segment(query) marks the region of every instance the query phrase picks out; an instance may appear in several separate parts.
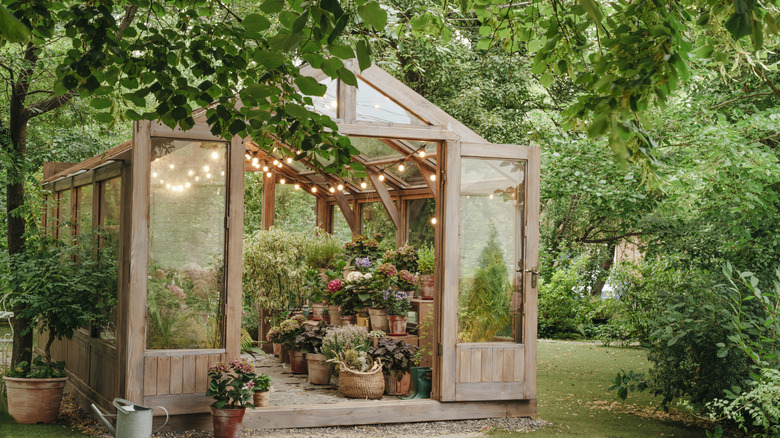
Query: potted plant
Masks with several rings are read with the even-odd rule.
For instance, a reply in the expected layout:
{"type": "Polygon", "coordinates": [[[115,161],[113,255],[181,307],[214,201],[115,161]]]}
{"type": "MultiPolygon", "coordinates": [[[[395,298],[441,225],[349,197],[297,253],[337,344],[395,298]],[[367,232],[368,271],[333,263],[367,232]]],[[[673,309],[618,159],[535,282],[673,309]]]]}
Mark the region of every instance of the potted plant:
{"type": "Polygon", "coordinates": [[[389,324],[389,331],[390,335],[406,335],[407,315],[411,308],[411,304],[407,293],[402,291],[390,291],[388,298],[388,306],[387,308],[389,324]]]}
{"type": "Polygon", "coordinates": [[[348,349],[367,352],[370,345],[370,340],[368,331],[363,327],[351,325],[341,326],[331,327],[326,330],[326,334],[322,341],[320,351],[326,358],[326,362],[333,364],[338,360],[343,352],[348,349]]]}
{"type": "Polygon", "coordinates": [[[307,370],[304,353],[296,349],[296,338],[303,333],[305,329],[304,325],[305,319],[302,315],[295,315],[292,317],[282,322],[274,336],[273,341],[282,345],[282,348],[288,352],[290,361],[290,369],[293,374],[305,374],[307,370]]]}
{"type": "Polygon", "coordinates": [[[397,276],[393,279],[396,286],[399,290],[406,292],[409,299],[412,299],[414,295],[414,290],[416,289],[418,282],[418,277],[407,270],[400,270],[397,276]]]}
{"type": "Polygon", "coordinates": [[[6,388],[9,414],[19,423],[50,423],[56,421],[66,378],[64,363],[52,360],[51,348],[54,340],[71,339],[78,328],[87,326],[102,327],[108,324],[110,317],[110,310],[115,306],[117,277],[116,256],[111,248],[97,248],[98,236],[90,233],[69,244],[45,237],[28,239],[25,250],[15,255],[9,261],[14,267],[3,274],[0,282],[5,292],[10,293],[12,306],[23,309],[15,316],[29,322],[21,334],[29,333],[37,327],[41,335],[47,335],[43,358],[37,356],[31,364],[24,361],[14,364],[4,378],[6,388]]]}
{"type": "Polygon", "coordinates": [[[254,366],[245,359],[237,359],[228,363],[222,362],[217,362],[211,365],[208,372],[209,386],[205,395],[214,398],[211,408],[214,437],[221,438],[232,438],[241,436],[244,413],[247,406],[254,407],[252,403],[256,376],[254,366]]]}
{"type": "Polygon", "coordinates": [[[307,325],[303,333],[296,338],[296,349],[305,353],[305,357],[307,362],[309,383],[316,384],[328,384],[330,380],[332,369],[325,363],[326,357],[321,352],[322,342],[327,333],[328,327],[323,321],[315,326],[307,325]]]}
{"type": "Polygon", "coordinates": [[[346,348],[340,352],[337,357],[328,361],[339,365],[339,391],[347,397],[365,399],[378,399],[382,397],[385,383],[382,372],[382,365],[380,361],[374,359],[365,351],[346,348]]]}
{"type": "Polygon", "coordinates": [[[311,310],[312,320],[317,321],[323,320],[323,312],[326,307],[327,303],[325,296],[326,285],[320,273],[313,269],[309,269],[306,274],[305,278],[306,288],[308,289],[311,302],[311,310]]]}
{"type": "Polygon", "coordinates": [[[434,247],[427,245],[420,248],[418,252],[417,267],[419,274],[420,295],[422,299],[431,300],[434,298],[434,276],[435,256],[434,247]]]}
{"type": "Polygon", "coordinates": [[[265,374],[258,374],[252,379],[253,385],[253,404],[255,408],[260,407],[269,407],[269,399],[270,385],[271,381],[269,376],[265,374]]]}
{"type": "Polygon", "coordinates": [[[398,270],[406,270],[412,272],[416,272],[417,268],[418,255],[414,247],[409,245],[407,245],[394,250],[392,249],[385,252],[383,257],[384,262],[393,264],[398,270]]]}
{"type": "Polygon", "coordinates": [[[339,309],[340,299],[337,293],[341,289],[336,282],[332,288],[330,283],[337,279],[343,285],[342,275],[347,263],[340,259],[336,264],[335,268],[329,269],[322,274],[325,285],[323,289],[324,293],[324,300],[327,304],[327,306],[330,324],[337,325],[341,324],[339,309]]]}
{"type": "Polygon", "coordinates": [[[418,348],[399,339],[380,338],[376,346],[372,346],[369,350],[369,354],[375,359],[380,360],[384,367],[383,371],[385,376],[385,393],[388,395],[407,395],[411,380],[410,369],[418,364],[418,348]]]}
{"type": "Polygon", "coordinates": [[[378,259],[379,251],[379,244],[378,240],[383,236],[379,232],[375,237],[377,239],[372,239],[364,235],[359,235],[354,238],[352,242],[347,242],[344,246],[344,254],[348,261],[351,262],[358,257],[369,257],[374,260],[378,259]]]}

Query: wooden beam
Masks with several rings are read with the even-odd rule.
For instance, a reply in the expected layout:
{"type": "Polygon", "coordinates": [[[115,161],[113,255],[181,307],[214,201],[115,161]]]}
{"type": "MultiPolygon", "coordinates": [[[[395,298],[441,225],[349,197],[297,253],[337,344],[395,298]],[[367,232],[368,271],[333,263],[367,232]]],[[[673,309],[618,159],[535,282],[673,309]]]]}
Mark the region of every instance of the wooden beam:
{"type": "Polygon", "coordinates": [[[462,143],[462,157],[490,158],[499,157],[505,159],[528,160],[530,156],[531,147],[526,146],[502,144],[480,143],[462,143]]]}
{"type": "Polygon", "coordinates": [[[336,201],[349,226],[353,233],[354,236],[358,231],[354,213],[347,200],[344,194],[340,191],[333,192],[333,194],[336,201]]]}
{"type": "Polygon", "coordinates": [[[424,141],[453,140],[457,138],[456,134],[448,130],[438,127],[432,127],[424,125],[400,125],[357,122],[355,123],[338,123],[338,132],[343,135],[347,135],[360,137],[405,139],[409,140],[424,141]]]}
{"type": "Polygon", "coordinates": [[[434,200],[438,200],[438,184],[435,179],[435,172],[432,172],[426,168],[422,167],[418,167],[424,179],[426,184],[430,190],[434,198],[434,200]]]}
{"type": "Polygon", "coordinates": [[[332,226],[330,218],[328,204],[326,200],[321,198],[316,198],[316,223],[319,228],[328,233],[332,233],[332,226]]]}
{"type": "Polygon", "coordinates": [[[205,123],[198,123],[190,129],[185,131],[178,127],[172,129],[160,122],[150,122],[150,135],[154,137],[162,137],[178,139],[204,141],[208,141],[227,142],[224,138],[212,134],[209,125],[205,123]]]}
{"type": "Polygon", "coordinates": [[[422,158],[417,154],[415,150],[411,148],[404,144],[392,139],[381,139],[384,143],[404,156],[404,158],[411,160],[416,163],[420,167],[424,167],[431,171],[435,171],[435,164],[431,163],[428,158],[422,158]]]}
{"type": "Polygon", "coordinates": [[[530,155],[526,172],[526,211],[525,244],[526,252],[525,256],[526,270],[523,276],[524,314],[524,326],[523,341],[526,346],[525,357],[525,381],[524,396],[528,398],[536,398],[537,354],[538,280],[535,288],[532,276],[526,271],[531,270],[538,270],[539,244],[540,237],[539,230],[540,200],[540,147],[532,147],[530,151],[530,155]]]}
{"type": "Polygon", "coordinates": [[[268,230],[274,224],[275,202],[275,179],[274,175],[268,176],[268,172],[264,172],[263,175],[262,209],[261,226],[263,230],[268,230]]]}
{"type": "Polygon", "coordinates": [[[350,123],[354,122],[356,117],[356,92],[355,87],[347,85],[342,81],[338,79],[337,96],[337,117],[345,122],[350,123]]]}
{"type": "Polygon", "coordinates": [[[78,164],[79,163],[55,162],[43,162],[43,181],[65,170],[78,164]]]}
{"type": "Polygon", "coordinates": [[[384,184],[379,180],[378,175],[374,172],[369,171],[368,174],[371,181],[379,196],[381,201],[397,230],[401,229],[402,225],[400,213],[396,205],[393,204],[392,198],[384,184]]]}
{"type": "Polygon", "coordinates": [[[243,167],[245,148],[243,139],[235,135],[229,145],[228,162],[228,197],[226,237],[227,243],[225,258],[225,287],[223,338],[227,357],[231,358],[240,356],[241,351],[242,274],[243,262],[243,226],[244,204],[244,172],[243,167]]]}

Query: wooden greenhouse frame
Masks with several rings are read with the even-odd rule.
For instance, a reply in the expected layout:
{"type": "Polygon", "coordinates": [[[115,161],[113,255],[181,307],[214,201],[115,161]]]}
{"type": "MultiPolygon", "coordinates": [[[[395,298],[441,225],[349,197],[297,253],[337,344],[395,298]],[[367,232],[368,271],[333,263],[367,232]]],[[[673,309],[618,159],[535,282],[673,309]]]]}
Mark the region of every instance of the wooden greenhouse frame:
{"type": "MultiPolygon", "coordinates": [[[[435,250],[436,267],[432,353],[433,389],[432,399],[411,400],[358,401],[325,405],[296,405],[247,410],[244,425],[249,428],[283,428],[445,420],[536,415],[536,348],[540,154],[538,147],[492,144],[376,66],[360,71],[354,62],[346,63],[360,81],[358,89],[338,81],[330,82],[328,94],[314,108],[325,108],[329,98],[337,102],[330,109],[342,135],[380,140],[395,152],[393,157],[358,157],[367,168],[371,185],[342,180],[283,162],[272,167],[264,177],[263,229],[273,224],[274,188],[280,183],[296,184],[310,192],[316,187],[317,226],[332,232],[334,214],[342,213],[354,236],[360,233],[360,204],[380,201],[397,229],[396,244],[403,245],[407,236],[406,199],[433,198],[436,202],[435,250]],[[458,340],[459,288],[463,231],[461,219],[469,195],[486,196],[491,176],[472,169],[498,169],[510,162],[521,170],[520,182],[511,187],[515,221],[501,225],[513,237],[516,263],[511,307],[516,316],[512,342],[465,343],[458,340]],[[366,103],[380,95],[402,118],[397,120],[365,115],[366,103]],[[409,182],[387,171],[389,166],[405,161],[417,166],[421,177],[409,182]],[[421,147],[430,147],[432,154],[421,158],[421,147]],[[339,183],[343,190],[328,190],[339,183]]],[[[121,198],[113,200],[119,210],[119,290],[115,341],[102,339],[94,331],[80,330],[72,340],[56,342],[52,350],[55,358],[67,360],[70,389],[82,403],[93,402],[108,411],[115,396],[148,406],[164,405],[173,416],[172,428],[210,427],[209,400],[205,395],[208,364],[240,355],[244,174],[280,157],[258,149],[251,140],[234,137],[228,141],[211,135],[202,112],[194,114],[196,126],[186,132],[149,121],[134,122],[132,140],[79,164],[47,163],[44,173],[44,188],[51,191],[50,200],[65,199],[68,190],[92,190],[92,227],[103,224],[106,208],[105,180],[121,178],[121,198]],[[152,142],[159,138],[196,142],[222,142],[226,147],[224,287],[221,316],[222,346],[213,349],[151,350],[146,348],[147,280],[148,276],[152,142]]],[[[331,81],[321,72],[307,66],[304,73],[322,82],[331,81]]],[[[70,206],[64,209],[77,217],[80,196],[70,195],[70,206]]],[[[47,220],[58,214],[56,207],[43,215],[47,220]]]]}

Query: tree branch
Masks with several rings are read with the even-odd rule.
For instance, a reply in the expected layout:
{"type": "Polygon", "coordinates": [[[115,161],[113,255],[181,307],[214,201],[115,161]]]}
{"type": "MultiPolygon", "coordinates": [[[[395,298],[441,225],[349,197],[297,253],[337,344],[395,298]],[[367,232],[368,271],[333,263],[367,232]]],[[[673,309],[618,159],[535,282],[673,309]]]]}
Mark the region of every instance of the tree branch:
{"type": "Polygon", "coordinates": [[[628,237],[640,236],[644,233],[638,232],[628,233],[619,236],[615,236],[599,239],[587,239],[583,238],[579,240],[582,243],[590,243],[594,244],[603,243],[613,243],[617,241],[622,240],[628,237]]]}
{"type": "Polygon", "coordinates": [[[74,95],[71,92],[60,96],[56,96],[25,108],[24,112],[28,119],[35,117],[60,107],[70,101],[74,95]]]}
{"type": "Polygon", "coordinates": [[[763,96],[768,96],[776,93],[770,92],[760,92],[758,93],[748,94],[732,99],[725,101],[709,107],[709,109],[716,109],[730,104],[738,101],[754,97],[763,96]]]}
{"type": "Polygon", "coordinates": [[[132,22],[138,9],[138,5],[131,5],[126,9],[124,17],[122,21],[119,26],[117,38],[122,40],[123,32],[132,22]]]}
{"type": "Polygon", "coordinates": [[[752,65],[753,68],[757,75],[773,90],[774,94],[780,97],[780,91],[764,74],[756,65],[752,65]]]}

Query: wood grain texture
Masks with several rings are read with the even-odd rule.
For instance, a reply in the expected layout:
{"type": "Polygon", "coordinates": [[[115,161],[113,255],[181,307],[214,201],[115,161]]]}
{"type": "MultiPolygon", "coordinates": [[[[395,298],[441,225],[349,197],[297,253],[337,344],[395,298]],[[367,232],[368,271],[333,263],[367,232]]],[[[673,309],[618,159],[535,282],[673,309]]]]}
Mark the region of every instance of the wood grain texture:
{"type": "Polygon", "coordinates": [[[275,194],[276,190],[275,177],[272,172],[270,177],[267,172],[263,172],[262,204],[262,208],[261,225],[263,230],[268,230],[274,224],[275,206],[275,194]]]}
{"type": "Polygon", "coordinates": [[[524,392],[524,382],[468,382],[464,383],[457,383],[455,386],[456,400],[461,401],[484,401],[507,400],[522,400],[524,392]]]}
{"type": "Polygon", "coordinates": [[[155,395],[157,394],[157,365],[158,357],[146,357],[144,361],[144,379],[143,386],[144,396],[155,395]]]}
{"type": "Polygon", "coordinates": [[[157,357],[156,395],[166,395],[170,392],[171,364],[171,357],[157,357]]]}
{"type": "MultiPolygon", "coordinates": [[[[532,147],[530,152],[527,169],[526,202],[527,207],[526,236],[526,269],[538,269],[540,194],[540,151],[539,147],[532,147]]],[[[527,275],[524,281],[524,342],[526,346],[524,361],[525,385],[525,399],[536,399],[537,336],[538,292],[533,286],[531,275],[527,275]]]]}
{"type": "Polygon", "coordinates": [[[170,375],[169,394],[181,394],[183,391],[183,357],[170,357],[170,375]]]}
{"type": "Polygon", "coordinates": [[[530,156],[530,148],[524,146],[503,144],[481,143],[470,143],[464,142],[462,145],[462,157],[485,158],[489,158],[498,157],[504,159],[527,160],[530,156]]]}
{"type": "Polygon", "coordinates": [[[196,392],[196,356],[186,356],[182,358],[182,394],[188,394],[196,392]]]}
{"type": "MultiPolygon", "coordinates": [[[[225,301],[224,306],[225,312],[223,322],[223,338],[225,353],[228,357],[236,357],[240,355],[241,345],[242,281],[243,257],[244,188],[244,179],[243,164],[245,149],[244,141],[236,135],[230,143],[229,166],[227,223],[229,227],[226,231],[227,246],[225,257],[225,301]]],[[[272,182],[270,186],[276,186],[272,182]]]]}
{"type": "Polygon", "coordinates": [[[368,174],[372,184],[380,198],[381,202],[397,230],[403,229],[403,225],[401,221],[401,215],[385,185],[380,181],[377,173],[369,170],[368,174]]]}
{"type": "Polygon", "coordinates": [[[344,194],[340,191],[336,191],[333,195],[341,212],[354,235],[359,232],[358,224],[355,219],[355,213],[350,205],[344,194]]]}
{"type": "Polygon", "coordinates": [[[389,138],[415,140],[423,141],[454,140],[459,137],[451,131],[437,127],[431,127],[423,125],[399,125],[356,122],[354,123],[338,123],[338,132],[343,135],[362,137],[379,138],[389,138]]]}

